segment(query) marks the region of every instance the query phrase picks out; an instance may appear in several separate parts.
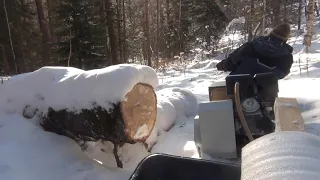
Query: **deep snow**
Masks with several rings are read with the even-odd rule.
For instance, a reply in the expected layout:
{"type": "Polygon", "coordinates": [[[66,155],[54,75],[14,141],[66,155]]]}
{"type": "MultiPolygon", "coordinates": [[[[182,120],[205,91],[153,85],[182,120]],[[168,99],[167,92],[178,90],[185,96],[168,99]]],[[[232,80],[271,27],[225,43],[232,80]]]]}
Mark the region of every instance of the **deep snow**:
{"type": "Polygon", "coordinates": [[[100,165],[92,159],[88,158],[80,149],[78,145],[71,139],[48,132],[44,132],[42,128],[38,127],[24,119],[18,115],[7,115],[1,112],[0,117],[0,179],[9,180],[41,180],[45,179],[49,180],[66,179],[74,180],[85,179],[101,180],[110,179],[128,179],[130,172],[125,170],[119,170],[111,167],[106,168],[100,165]]]}
{"type": "MultiPolygon", "coordinates": [[[[193,62],[186,67],[185,72],[169,69],[164,73],[159,73],[157,78],[154,71],[148,67],[135,65],[121,65],[123,75],[114,72],[116,67],[111,67],[106,71],[114,74],[109,77],[103,73],[107,69],[88,72],[71,68],[63,69],[55,67],[50,76],[42,76],[42,71],[53,69],[46,67],[36,73],[27,73],[14,77],[0,86],[0,179],[12,180],[25,179],[39,180],[44,179],[120,179],[127,179],[140,161],[148,154],[158,152],[188,157],[199,158],[193,139],[193,119],[197,112],[198,103],[208,101],[208,88],[213,82],[225,80],[226,73],[216,71],[215,66],[220,58],[193,62]],[[54,105],[58,108],[80,109],[82,107],[91,107],[88,102],[95,100],[112,102],[123,98],[125,93],[137,82],[147,82],[155,87],[158,99],[158,110],[156,126],[147,141],[149,152],[143,144],[125,145],[119,153],[124,164],[124,169],[117,169],[112,152],[112,147],[110,143],[91,143],[87,151],[83,153],[75,142],[68,138],[44,131],[38,124],[25,119],[20,116],[26,102],[34,102],[37,108],[43,108],[54,105]],[[67,86],[68,79],[79,79],[78,83],[73,84],[79,91],[71,93],[67,86]],[[97,92],[89,88],[94,87],[105,87],[107,91],[97,92]],[[55,88],[60,91],[59,95],[52,93],[49,88],[55,88]],[[54,104],[59,101],[65,100],[63,104],[54,104]],[[113,97],[110,99],[99,99],[102,97],[113,97]],[[110,85],[110,81],[114,83],[113,79],[117,85],[110,85]],[[87,98],[86,94],[95,94],[87,98]],[[46,86],[38,86],[44,82],[46,86]],[[24,92],[34,92],[28,95],[24,92]],[[111,96],[114,92],[117,96],[111,96]]],[[[288,42],[294,46],[294,56],[295,62],[289,76],[279,82],[280,91],[279,96],[298,98],[308,132],[320,136],[320,94],[318,90],[320,86],[320,66],[317,58],[320,54],[320,35],[316,34],[312,45],[314,50],[308,55],[303,51],[302,40],[303,35],[295,35],[288,42]],[[307,77],[305,57],[309,57],[309,73],[307,77]],[[302,71],[300,76],[299,57],[302,62],[302,71]]],[[[225,44],[232,38],[239,41],[242,36],[234,34],[223,37],[221,44],[225,44]]]]}
{"type": "Polygon", "coordinates": [[[116,163],[113,153],[113,145],[108,142],[91,142],[86,152],[81,152],[79,146],[68,138],[44,131],[39,124],[39,114],[46,113],[48,107],[52,107],[57,110],[66,109],[78,113],[82,108],[89,109],[94,107],[92,102],[96,102],[101,106],[107,109],[109,104],[125,99],[125,94],[132,89],[135,84],[141,82],[157,87],[158,83],[158,77],[154,70],[147,66],[131,64],[122,64],[101,69],[86,71],[74,68],[60,67],[45,67],[33,72],[15,76],[0,86],[1,95],[0,100],[0,159],[4,159],[0,164],[0,177],[7,179],[20,179],[24,177],[28,179],[43,179],[47,176],[51,179],[127,179],[132,171],[143,158],[149,154],[148,150],[154,152],[161,152],[186,156],[196,156],[196,152],[189,146],[193,139],[193,133],[189,130],[193,129],[192,121],[197,112],[197,99],[188,89],[170,88],[157,91],[157,105],[158,109],[156,126],[145,144],[138,143],[133,145],[127,144],[121,148],[119,153],[125,169],[123,170],[116,169],[116,163]],[[27,164],[36,164],[24,169],[27,164]],[[24,119],[22,115],[30,117],[30,119],[24,119]],[[9,151],[14,157],[8,156],[9,151]],[[168,150],[168,146],[175,146],[168,150]],[[30,108],[24,108],[29,104],[30,108]],[[97,165],[102,163],[102,167],[97,165]],[[105,172],[104,167],[108,167],[105,172]]]}

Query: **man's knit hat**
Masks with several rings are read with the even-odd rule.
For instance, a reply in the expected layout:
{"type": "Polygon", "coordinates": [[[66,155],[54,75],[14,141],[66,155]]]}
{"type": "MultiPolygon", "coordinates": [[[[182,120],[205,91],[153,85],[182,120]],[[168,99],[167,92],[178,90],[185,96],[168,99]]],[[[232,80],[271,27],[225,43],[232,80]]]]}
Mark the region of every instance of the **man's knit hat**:
{"type": "Polygon", "coordinates": [[[282,23],[284,24],[280,24],[275,27],[271,32],[270,35],[272,35],[286,42],[288,39],[290,35],[290,25],[286,23],[282,23]]]}

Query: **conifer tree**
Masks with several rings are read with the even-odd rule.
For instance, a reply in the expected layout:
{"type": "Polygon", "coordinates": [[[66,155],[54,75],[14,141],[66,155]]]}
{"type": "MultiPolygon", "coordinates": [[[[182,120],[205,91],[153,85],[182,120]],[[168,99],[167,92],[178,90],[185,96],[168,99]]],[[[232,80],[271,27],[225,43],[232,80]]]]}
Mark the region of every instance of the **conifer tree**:
{"type": "Polygon", "coordinates": [[[95,0],[62,0],[58,2],[56,9],[56,20],[58,23],[56,33],[60,37],[60,41],[57,45],[58,54],[62,57],[60,60],[62,64],[83,69],[91,69],[97,67],[99,63],[99,65],[104,64],[103,60],[105,60],[106,54],[105,41],[106,43],[105,23],[100,19],[102,18],[99,11],[99,2],[101,1],[95,0]]]}

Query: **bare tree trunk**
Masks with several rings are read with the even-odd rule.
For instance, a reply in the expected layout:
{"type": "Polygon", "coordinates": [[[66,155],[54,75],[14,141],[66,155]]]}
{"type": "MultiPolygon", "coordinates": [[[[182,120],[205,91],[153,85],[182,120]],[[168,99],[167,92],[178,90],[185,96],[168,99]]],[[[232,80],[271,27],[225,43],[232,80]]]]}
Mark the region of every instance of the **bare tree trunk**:
{"type": "Polygon", "coordinates": [[[48,44],[50,41],[49,31],[48,30],[47,23],[46,23],[43,9],[42,2],[41,0],[35,0],[36,6],[37,8],[38,18],[41,34],[42,32],[42,40],[43,44],[42,51],[42,58],[44,62],[48,61],[48,53],[49,49],[48,44]]]}
{"type": "Polygon", "coordinates": [[[72,53],[72,32],[70,27],[70,32],[69,36],[70,40],[69,43],[69,53],[68,62],[68,66],[69,68],[70,64],[72,53]]]}
{"type": "Polygon", "coordinates": [[[11,50],[13,59],[13,62],[15,69],[16,74],[18,71],[17,62],[14,50],[12,38],[10,24],[8,16],[8,14],[6,6],[6,0],[3,0],[4,12],[5,10],[6,23],[7,25],[9,38],[11,50]]]}
{"type": "Polygon", "coordinates": [[[302,9],[302,0],[299,0],[299,4],[298,15],[298,30],[302,29],[301,28],[301,19],[302,11],[301,13],[302,9]]]}
{"type": "Polygon", "coordinates": [[[160,14],[159,10],[160,12],[159,7],[160,9],[159,4],[159,0],[156,0],[157,5],[156,10],[157,8],[156,22],[157,20],[156,25],[157,30],[156,35],[156,65],[158,68],[159,62],[159,18],[160,14]]]}
{"type": "Polygon", "coordinates": [[[23,40],[21,34],[16,34],[14,37],[16,38],[18,43],[16,47],[16,51],[17,49],[16,54],[18,58],[17,57],[17,62],[18,68],[17,68],[19,73],[23,73],[26,72],[26,67],[24,54],[23,47],[21,42],[23,42],[23,40]]]}
{"type": "Polygon", "coordinates": [[[214,0],[214,2],[215,2],[217,6],[219,6],[220,9],[226,17],[227,19],[231,21],[230,15],[228,15],[228,14],[225,7],[223,3],[223,0],[214,0]]]}
{"type": "Polygon", "coordinates": [[[304,44],[306,47],[307,52],[308,50],[308,49],[311,45],[311,43],[313,32],[314,13],[314,0],[310,0],[308,5],[307,14],[307,22],[306,27],[307,25],[306,31],[307,31],[304,37],[304,44]]]}
{"type": "MultiPolygon", "coordinates": [[[[308,55],[309,51],[309,47],[311,46],[311,44],[313,33],[313,29],[314,15],[315,13],[314,8],[314,4],[315,6],[314,0],[309,0],[307,15],[307,22],[306,27],[307,25],[307,31],[304,37],[304,44],[306,47],[306,52],[308,55]]],[[[309,59],[307,54],[306,62],[307,76],[309,76],[309,59]]]]}
{"type": "Polygon", "coordinates": [[[170,0],[166,0],[166,16],[167,20],[166,18],[167,25],[168,24],[170,16],[169,10],[170,8],[170,0]]]}
{"type": "Polygon", "coordinates": [[[122,8],[123,14],[122,12],[123,16],[123,58],[125,64],[127,62],[126,51],[126,22],[125,7],[125,0],[122,0],[122,8]]]}
{"type": "MultiPolygon", "coordinates": [[[[103,45],[104,43],[104,48],[106,52],[106,62],[101,63],[106,66],[108,66],[112,64],[110,61],[111,61],[111,56],[108,40],[108,26],[105,26],[104,28],[103,26],[104,32],[107,38],[104,42],[103,45]]],[[[105,0],[101,0],[100,15],[100,16],[102,23],[105,23],[106,17],[106,13],[105,0]]]]}
{"type": "Polygon", "coordinates": [[[50,37],[49,32],[47,27],[47,23],[46,23],[43,9],[42,2],[41,0],[35,0],[36,5],[37,9],[38,17],[39,24],[42,35],[42,39],[44,43],[50,42],[50,37]]]}
{"type": "Polygon", "coordinates": [[[111,50],[112,64],[119,64],[120,62],[118,58],[117,51],[118,53],[118,48],[116,36],[114,29],[113,22],[113,14],[111,0],[105,0],[106,17],[107,21],[108,30],[109,40],[110,48],[111,50]]]}
{"type": "Polygon", "coordinates": [[[257,26],[254,28],[253,33],[253,37],[256,37],[258,33],[258,31],[261,26],[262,22],[259,22],[257,26]]]}
{"type": "Polygon", "coordinates": [[[250,12],[248,20],[248,41],[251,41],[253,38],[253,18],[254,12],[253,14],[254,6],[254,0],[250,0],[250,12]]]}
{"type": "Polygon", "coordinates": [[[262,32],[264,32],[266,28],[266,0],[263,0],[263,12],[262,27],[262,32]]]}
{"type": "Polygon", "coordinates": [[[150,46],[150,42],[149,25],[149,17],[148,4],[149,4],[148,0],[145,0],[145,39],[146,37],[145,49],[146,59],[148,63],[148,66],[152,66],[151,57],[150,46]]]}
{"type": "Polygon", "coordinates": [[[181,53],[182,47],[182,34],[181,21],[181,17],[182,13],[181,15],[182,11],[182,0],[180,0],[179,5],[179,50],[181,53]]]}
{"type": "Polygon", "coordinates": [[[51,13],[52,9],[52,0],[47,0],[47,6],[48,18],[49,26],[48,28],[50,32],[51,42],[56,42],[56,38],[53,32],[53,28],[52,17],[51,13]]]}
{"type": "Polygon", "coordinates": [[[117,0],[117,28],[118,32],[117,30],[118,36],[118,44],[119,56],[119,60],[122,64],[123,62],[122,49],[122,45],[121,30],[121,6],[120,8],[121,3],[120,1],[122,0],[117,0]]]}
{"type": "Polygon", "coordinates": [[[279,24],[280,22],[280,1],[278,0],[272,0],[271,3],[273,11],[273,19],[274,17],[273,22],[273,26],[275,26],[279,24]]]}
{"type": "Polygon", "coordinates": [[[318,16],[319,18],[319,11],[318,7],[317,2],[314,2],[314,6],[317,18],[318,16]]]}
{"type": "MultiPolygon", "coordinates": [[[[170,30],[169,24],[170,18],[170,0],[166,0],[166,30],[164,31],[169,32],[170,30]]],[[[167,51],[166,54],[166,58],[170,57],[171,59],[171,52],[172,50],[168,48],[167,44],[168,45],[167,41],[168,43],[168,40],[169,42],[168,37],[166,37],[166,47],[167,51]]]]}
{"type": "Polygon", "coordinates": [[[284,19],[283,19],[286,24],[287,21],[287,9],[288,3],[287,5],[287,0],[285,0],[284,3],[284,19]]]}
{"type": "Polygon", "coordinates": [[[3,69],[5,74],[8,75],[12,72],[10,72],[10,67],[8,62],[5,49],[3,45],[1,44],[0,43],[2,53],[3,63],[3,69]]]}

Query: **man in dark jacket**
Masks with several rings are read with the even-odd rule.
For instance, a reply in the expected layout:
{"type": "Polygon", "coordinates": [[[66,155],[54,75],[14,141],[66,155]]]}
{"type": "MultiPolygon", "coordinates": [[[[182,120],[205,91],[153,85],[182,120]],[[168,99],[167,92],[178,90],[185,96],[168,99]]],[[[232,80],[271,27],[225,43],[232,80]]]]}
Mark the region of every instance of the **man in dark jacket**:
{"type": "Polygon", "coordinates": [[[290,35],[290,28],[289,24],[280,24],[272,30],[272,32],[267,36],[261,36],[254,39],[253,41],[245,43],[229,55],[228,58],[223,60],[217,64],[217,69],[220,71],[231,71],[230,75],[243,74],[250,74],[253,76],[259,73],[273,72],[280,80],[289,74],[293,62],[293,58],[292,54],[293,48],[286,43],[290,35]]]}

